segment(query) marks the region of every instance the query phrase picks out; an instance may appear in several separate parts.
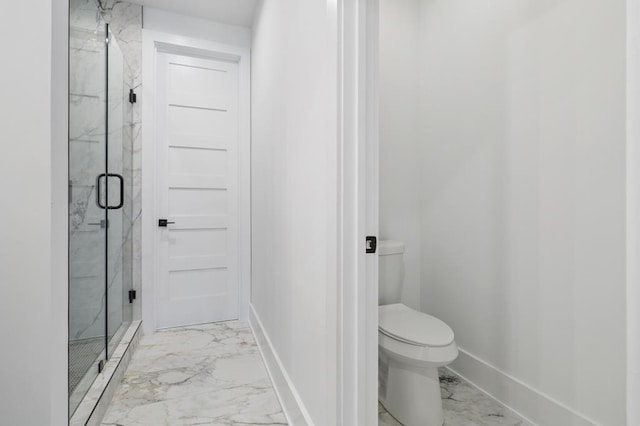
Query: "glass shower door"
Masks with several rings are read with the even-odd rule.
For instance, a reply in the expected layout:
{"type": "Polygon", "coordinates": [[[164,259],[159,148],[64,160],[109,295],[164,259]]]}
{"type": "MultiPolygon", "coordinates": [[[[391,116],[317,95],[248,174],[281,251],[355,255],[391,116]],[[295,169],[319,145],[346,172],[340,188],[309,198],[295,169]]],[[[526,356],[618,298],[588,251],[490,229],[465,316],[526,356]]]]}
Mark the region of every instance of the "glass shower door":
{"type": "Polygon", "coordinates": [[[106,308],[105,283],[107,274],[106,247],[108,219],[107,212],[101,205],[105,196],[104,179],[100,179],[106,168],[107,159],[106,118],[107,111],[106,68],[107,55],[105,40],[105,25],[92,3],[84,1],[74,1],[70,10],[69,93],[69,369],[69,414],[73,413],[100,371],[100,363],[106,361],[106,308]]]}
{"type": "Polygon", "coordinates": [[[124,74],[125,68],[123,54],[114,36],[108,31],[107,57],[108,82],[107,155],[107,213],[109,225],[107,231],[107,298],[108,302],[107,319],[107,337],[108,343],[107,356],[111,355],[131,320],[131,305],[128,299],[128,291],[131,287],[130,280],[131,276],[130,265],[131,252],[130,248],[131,240],[128,234],[130,227],[126,225],[130,218],[129,211],[131,203],[124,200],[127,193],[125,186],[125,166],[129,153],[125,139],[126,115],[131,113],[124,82],[125,78],[124,74]]]}
{"type": "Polygon", "coordinates": [[[71,417],[120,341],[131,320],[131,306],[128,293],[132,286],[131,189],[124,184],[131,181],[132,140],[130,134],[133,112],[125,86],[125,60],[116,40],[112,35],[96,3],[92,0],[70,0],[69,99],[69,380],[69,413],[71,417]]]}

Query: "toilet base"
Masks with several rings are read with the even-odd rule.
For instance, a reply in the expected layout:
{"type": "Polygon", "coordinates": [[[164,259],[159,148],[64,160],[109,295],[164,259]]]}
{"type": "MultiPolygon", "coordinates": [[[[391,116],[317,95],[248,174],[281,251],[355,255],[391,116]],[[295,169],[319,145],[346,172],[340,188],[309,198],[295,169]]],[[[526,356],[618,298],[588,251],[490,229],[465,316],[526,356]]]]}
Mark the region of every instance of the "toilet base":
{"type": "Polygon", "coordinates": [[[379,347],[379,401],[392,416],[405,426],[442,426],[444,422],[440,386],[437,366],[419,367],[398,361],[383,349],[379,347]]]}

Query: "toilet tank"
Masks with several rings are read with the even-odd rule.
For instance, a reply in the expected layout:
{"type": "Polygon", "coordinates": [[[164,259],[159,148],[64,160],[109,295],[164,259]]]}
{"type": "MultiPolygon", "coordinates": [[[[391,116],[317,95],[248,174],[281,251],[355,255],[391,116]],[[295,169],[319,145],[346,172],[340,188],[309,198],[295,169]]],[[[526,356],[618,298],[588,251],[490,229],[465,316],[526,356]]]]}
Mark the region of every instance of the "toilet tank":
{"type": "Polygon", "coordinates": [[[378,245],[379,255],[379,305],[385,305],[395,303],[401,302],[402,286],[404,276],[403,255],[405,247],[403,243],[399,241],[381,240],[378,245]]]}

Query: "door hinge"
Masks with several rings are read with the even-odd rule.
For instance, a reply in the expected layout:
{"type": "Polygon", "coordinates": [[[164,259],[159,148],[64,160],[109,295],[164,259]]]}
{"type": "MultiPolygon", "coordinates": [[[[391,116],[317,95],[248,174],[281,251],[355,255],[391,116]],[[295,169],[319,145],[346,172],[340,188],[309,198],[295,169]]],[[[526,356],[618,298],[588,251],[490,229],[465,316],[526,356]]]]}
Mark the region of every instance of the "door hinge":
{"type": "Polygon", "coordinates": [[[373,236],[367,236],[366,239],[366,253],[371,254],[376,253],[377,247],[377,237],[373,236]]]}
{"type": "Polygon", "coordinates": [[[137,102],[137,95],[132,88],[131,90],[130,88],[129,95],[129,102],[133,104],[137,102]]]}
{"type": "Polygon", "coordinates": [[[129,290],[128,294],[129,302],[129,303],[133,303],[133,302],[136,298],[136,291],[134,290],[129,290]]]}
{"type": "Polygon", "coordinates": [[[104,367],[104,360],[100,360],[98,364],[98,373],[101,373],[103,371],[104,367]]]}

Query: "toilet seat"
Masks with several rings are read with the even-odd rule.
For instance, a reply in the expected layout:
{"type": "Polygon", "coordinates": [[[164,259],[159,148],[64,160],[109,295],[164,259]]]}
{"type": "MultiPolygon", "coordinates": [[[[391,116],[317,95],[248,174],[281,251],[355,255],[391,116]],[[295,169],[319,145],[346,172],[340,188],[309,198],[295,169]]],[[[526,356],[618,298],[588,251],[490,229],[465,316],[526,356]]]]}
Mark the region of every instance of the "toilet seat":
{"type": "Polygon", "coordinates": [[[437,348],[450,346],[454,341],[454,334],[451,328],[445,323],[437,318],[410,308],[403,304],[398,303],[387,305],[379,306],[379,332],[387,336],[404,343],[416,346],[437,348]]]}

